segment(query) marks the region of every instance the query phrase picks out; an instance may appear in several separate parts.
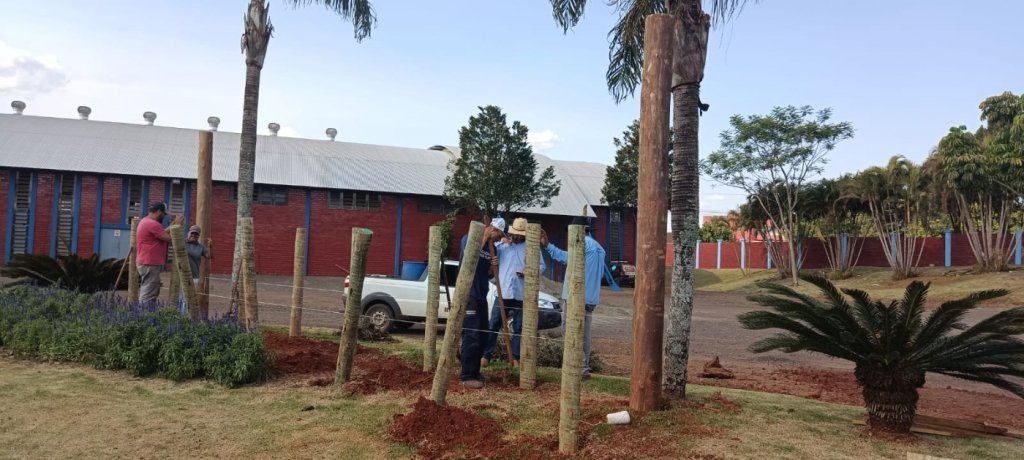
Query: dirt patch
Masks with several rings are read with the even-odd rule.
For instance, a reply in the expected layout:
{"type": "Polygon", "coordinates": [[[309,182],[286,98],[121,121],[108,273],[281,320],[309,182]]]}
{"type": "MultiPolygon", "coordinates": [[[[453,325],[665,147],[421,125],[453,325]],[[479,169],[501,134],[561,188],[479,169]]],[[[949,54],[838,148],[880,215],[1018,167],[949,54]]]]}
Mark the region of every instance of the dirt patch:
{"type": "MultiPolygon", "coordinates": [[[[429,389],[432,384],[433,373],[426,373],[406,360],[367,347],[358,347],[353,364],[351,378],[343,387],[353,393],[366,395],[384,391],[417,391],[429,389]]],[[[338,343],[301,337],[290,337],[271,332],[265,335],[266,348],[275,356],[273,368],[275,375],[284,377],[308,375],[315,376],[306,383],[312,386],[327,386],[333,384],[333,374],[337,368],[338,343]]],[[[456,381],[449,386],[455,391],[461,389],[456,381]]]]}
{"type": "Polygon", "coordinates": [[[710,396],[709,400],[727,411],[732,412],[740,412],[743,408],[739,404],[723,396],[719,391],[710,396]]]}
{"type": "Polygon", "coordinates": [[[461,450],[477,458],[482,457],[487,458],[494,457],[496,452],[505,447],[502,440],[503,430],[497,422],[474,412],[451,406],[440,406],[420,396],[409,414],[396,414],[387,430],[393,440],[413,445],[421,456],[432,459],[440,458],[447,454],[458,457],[461,450]]]}
{"type": "Polygon", "coordinates": [[[723,367],[720,362],[719,357],[715,356],[713,359],[704,365],[703,371],[699,376],[703,378],[720,379],[732,379],[736,377],[733,372],[723,367]]]}

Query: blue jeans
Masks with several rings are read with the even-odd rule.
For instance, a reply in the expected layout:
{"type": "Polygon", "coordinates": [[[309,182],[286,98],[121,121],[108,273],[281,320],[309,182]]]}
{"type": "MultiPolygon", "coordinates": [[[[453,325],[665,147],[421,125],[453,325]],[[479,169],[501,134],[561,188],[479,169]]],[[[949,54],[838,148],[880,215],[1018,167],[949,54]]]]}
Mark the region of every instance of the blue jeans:
{"type": "MultiPolygon", "coordinates": [[[[522,314],[522,300],[504,299],[504,303],[507,317],[512,320],[512,344],[513,359],[520,360],[520,347],[523,315],[522,314]]],[[[487,335],[487,343],[482,356],[490,361],[496,348],[498,335],[502,330],[500,306],[496,305],[492,309],[489,325],[489,329],[491,333],[487,335]]]]}
{"type": "MultiPolygon", "coordinates": [[[[589,376],[591,372],[590,365],[589,365],[591,350],[591,334],[592,314],[597,305],[587,304],[585,306],[586,315],[585,313],[584,331],[583,352],[582,375],[589,376]]],[[[566,314],[565,307],[563,307],[563,311],[562,332],[564,337],[566,329],[566,314]]],[[[568,306],[567,301],[563,298],[562,303],[563,306],[568,306]]]]}
{"type": "Polygon", "coordinates": [[[467,305],[466,315],[463,322],[462,341],[460,350],[461,364],[460,381],[475,380],[483,381],[480,371],[480,362],[487,339],[487,303],[485,299],[477,299],[471,296],[467,305]]]}

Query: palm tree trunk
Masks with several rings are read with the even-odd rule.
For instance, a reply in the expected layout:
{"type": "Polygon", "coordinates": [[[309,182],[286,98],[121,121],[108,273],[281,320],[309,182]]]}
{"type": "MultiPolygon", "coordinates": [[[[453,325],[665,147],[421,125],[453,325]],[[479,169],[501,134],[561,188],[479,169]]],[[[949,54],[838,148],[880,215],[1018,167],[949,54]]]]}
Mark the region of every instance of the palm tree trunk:
{"type": "Polygon", "coordinates": [[[896,433],[909,433],[914,421],[918,399],[918,390],[925,382],[924,372],[901,371],[858,365],[855,370],[855,376],[863,388],[863,395],[868,415],[868,425],[870,429],[896,433]]]}
{"type": "Polygon", "coordinates": [[[237,312],[239,293],[238,278],[241,267],[241,218],[251,218],[254,189],[254,180],[256,155],[257,129],[257,121],[261,68],[256,65],[247,65],[246,74],[246,82],[244,92],[242,126],[240,138],[239,168],[237,186],[237,215],[236,234],[232,272],[232,293],[231,308],[237,312]]]}
{"type": "Polygon", "coordinates": [[[674,131],[672,181],[671,221],[674,247],[674,264],[672,270],[671,303],[666,334],[664,377],[666,391],[680,397],[685,397],[689,348],[689,338],[692,320],[694,284],[695,252],[699,229],[698,117],[699,103],[699,83],[676,86],[673,90],[674,111],[673,120],[674,131]]]}

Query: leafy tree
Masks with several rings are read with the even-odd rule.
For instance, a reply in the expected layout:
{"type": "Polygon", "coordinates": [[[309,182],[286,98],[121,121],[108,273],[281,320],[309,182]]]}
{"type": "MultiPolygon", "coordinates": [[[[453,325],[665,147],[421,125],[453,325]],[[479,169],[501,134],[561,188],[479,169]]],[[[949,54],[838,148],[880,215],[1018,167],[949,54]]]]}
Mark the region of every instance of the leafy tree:
{"type": "Polygon", "coordinates": [[[730,242],[734,240],[733,234],[734,230],[731,223],[727,217],[721,216],[716,216],[711,219],[703,223],[699,233],[699,240],[703,242],[711,242],[720,241],[730,242]]]}
{"type": "MultiPolygon", "coordinates": [[[[602,189],[602,202],[607,204],[611,207],[628,208],[637,208],[639,165],[639,120],[634,120],[623,133],[622,139],[614,138],[613,142],[617,150],[615,164],[606,168],[605,184],[602,189]]],[[[671,175],[671,142],[666,147],[669,157],[668,168],[671,175]]]]}
{"type": "Polygon", "coordinates": [[[497,212],[508,213],[531,207],[546,207],[560,191],[560,182],[551,166],[538,173],[538,163],[527,140],[528,128],[517,120],[509,127],[505,114],[496,106],[481,107],[478,115],[470,117],[468,125],[460,130],[460,155],[449,164],[450,175],[445,180],[445,196],[454,203],[478,208],[490,217],[497,212]]]}
{"type": "Polygon", "coordinates": [[[863,245],[863,240],[859,238],[867,223],[867,208],[858,198],[843,196],[843,190],[852,179],[852,175],[845,175],[837,179],[823,179],[805,187],[801,201],[811,234],[820,241],[831,270],[829,276],[833,279],[844,279],[853,276],[853,268],[857,265],[863,245]]]}
{"type": "MultiPolygon", "coordinates": [[[[801,217],[798,213],[800,204],[800,190],[809,179],[821,174],[829,152],[841,141],[853,137],[853,127],[847,122],[829,123],[832,114],[830,108],[815,112],[810,106],[775,107],[769,115],[743,117],[736,115],[730,118],[732,128],[721,133],[721,148],[710,155],[701,165],[702,172],[718,182],[741,189],[754,197],[785,239],[795,243],[801,217]]],[[[797,267],[797,244],[789,244],[789,267],[797,267]]],[[[791,269],[792,283],[797,284],[797,269],[791,269]]]]}
{"type": "Polygon", "coordinates": [[[775,311],[753,311],[739,316],[740,323],[749,330],[780,329],[785,332],[761,340],[751,345],[750,350],[756,353],[777,350],[785,352],[810,351],[855,363],[854,375],[862,390],[871,429],[907,433],[913,425],[919,389],[924,385],[926,372],[933,372],[972,381],[987,383],[1024,398],[1024,390],[1019,379],[1024,376],[1024,343],[1019,336],[1024,333],[1024,307],[999,312],[971,326],[962,323],[965,316],[979,302],[1007,295],[1007,290],[982,291],[942,304],[929,315],[925,316],[925,299],[930,285],[915,281],[907,287],[903,298],[887,303],[873,299],[864,291],[852,289],[839,290],[825,278],[815,276],[803,278],[819,288],[825,300],[802,294],[784,286],[772,284],[762,285],[770,294],[750,296],[750,300],[775,311]]]}
{"type": "MultiPolygon", "coordinates": [[[[239,168],[237,182],[238,193],[237,206],[237,224],[232,273],[232,309],[236,306],[240,291],[238,280],[241,264],[242,233],[241,218],[252,217],[252,206],[256,158],[257,128],[257,120],[261,74],[269,44],[274,28],[269,18],[269,5],[263,0],[250,0],[244,19],[244,31],[241,38],[241,50],[245,56],[246,72],[243,101],[242,128],[240,136],[239,168]]],[[[376,23],[376,15],[369,0],[286,0],[294,7],[314,5],[319,5],[347,20],[351,21],[355,31],[355,38],[358,42],[368,37],[376,23]]],[[[254,257],[249,262],[255,264],[254,257]]]]}

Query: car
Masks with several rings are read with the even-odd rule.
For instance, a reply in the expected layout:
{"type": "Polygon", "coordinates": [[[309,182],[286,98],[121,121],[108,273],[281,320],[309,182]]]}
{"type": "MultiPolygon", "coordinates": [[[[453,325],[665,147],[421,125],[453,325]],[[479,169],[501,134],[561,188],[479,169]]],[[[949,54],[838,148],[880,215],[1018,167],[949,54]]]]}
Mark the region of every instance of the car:
{"type": "MultiPolygon", "coordinates": [[[[363,315],[369,318],[372,324],[377,328],[389,331],[400,331],[425,322],[427,290],[427,269],[417,280],[408,280],[380,275],[369,275],[364,278],[361,306],[363,315]]],[[[441,287],[438,293],[439,300],[438,323],[444,324],[448,316],[459,268],[459,261],[445,261],[443,265],[441,287]]],[[[541,292],[538,301],[539,319],[538,330],[551,329],[561,326],[562,318],[560,301],[551,295],[541,292]]],[[[487,299],[491,308],[498,308],[496,288],[492,280],[487,299]]],[[[349,279],[345,278],[342,306],[349,293],[349,279]]]]}

